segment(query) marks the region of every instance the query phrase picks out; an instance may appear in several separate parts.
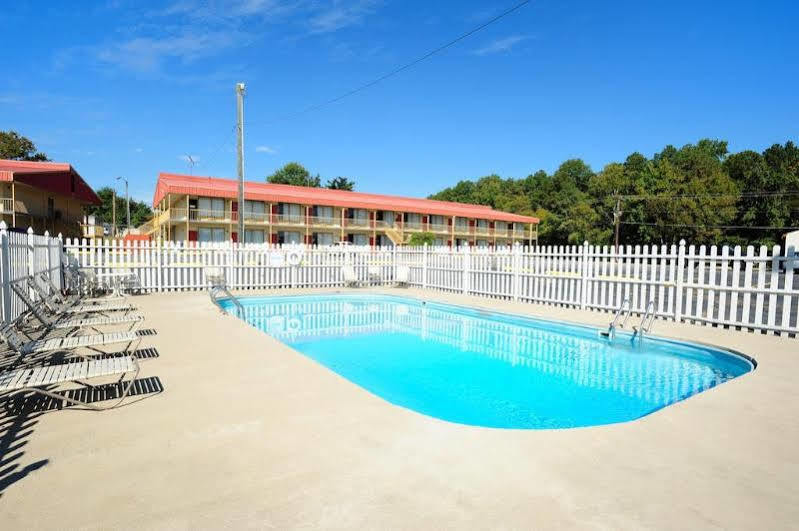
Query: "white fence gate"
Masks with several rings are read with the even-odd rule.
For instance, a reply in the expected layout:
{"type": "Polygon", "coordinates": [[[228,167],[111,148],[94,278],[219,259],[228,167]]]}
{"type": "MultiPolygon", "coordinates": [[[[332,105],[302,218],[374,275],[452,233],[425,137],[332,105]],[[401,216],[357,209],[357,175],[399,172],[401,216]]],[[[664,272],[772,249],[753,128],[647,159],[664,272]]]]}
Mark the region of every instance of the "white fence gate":
{"type": "Polygon", "coordinates": [[[13,320],[26,311],[27,307],[11,288],[12,283],[25,283],[26,279],[43,272],[48,274],[53,283],[58,287],[62,288],[62,242],[57,238],[50,237],[48,233],[41,235],[34,235],[30,227],[27,233],[8,231],[4,221],[0,221],[0,280],[2,303],[2,321],[7,322],[13,320]]]}
{"type": "MultiPolygon", "coordinates": [[[[294,287],[331,287],[343,285],[342,266],[351,264],[362,281],[378,285],[393,282],[398,266],[410,269],[410,284],[418,288],[604,311],[614,311],[627,299],[634,313],[644,313],[651,302],[657,318],[750,330],[795,335],[799,332],[799,283],[793,282],[799,259],[793,248],[782,254],[780,246],[758,248],[687,246],[683,243],[669,246],[625,246],[617,252],[609,246],[566,246],[486,248],[411,247],[385,248],[254,244],[90,241],[66,240],[65,249],[70,261],[101,276],[130,271],[139,277],[144,292],[205,289],[208,284],[203,271],[210,266],[223,272],[231,289],[276,289],[294,287]]],[[[53,253],[41,250],[58,243],[58,239],[4,232],[2,248],[4,318],[19,314],[19,303],[7,294],[7,281],[61,265],[53,253]]]]}

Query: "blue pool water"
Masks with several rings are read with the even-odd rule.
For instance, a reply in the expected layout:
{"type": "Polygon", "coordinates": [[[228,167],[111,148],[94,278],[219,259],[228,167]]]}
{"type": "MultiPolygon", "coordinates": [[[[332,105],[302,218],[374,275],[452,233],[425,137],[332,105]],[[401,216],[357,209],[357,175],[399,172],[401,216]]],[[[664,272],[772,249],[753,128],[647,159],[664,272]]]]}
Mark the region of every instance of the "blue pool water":
{"type": "MultiPolygon", "coordinates": [[[[614,341],[599,337],[598,329],[391,296],[336,294],[320,296],[296,296],[241,298],[247,322],[385,400],[439,419],[465,424],[501,428],[564,428],[612,423],[633,420],[750,371],[754,366],[746,359],[716,348],[653,338],[632,342],[629,334],[619,333],[614,341]]],[[[222,307],[234,315],[237,311],[230,301],[221,301],[222,307]]]]}

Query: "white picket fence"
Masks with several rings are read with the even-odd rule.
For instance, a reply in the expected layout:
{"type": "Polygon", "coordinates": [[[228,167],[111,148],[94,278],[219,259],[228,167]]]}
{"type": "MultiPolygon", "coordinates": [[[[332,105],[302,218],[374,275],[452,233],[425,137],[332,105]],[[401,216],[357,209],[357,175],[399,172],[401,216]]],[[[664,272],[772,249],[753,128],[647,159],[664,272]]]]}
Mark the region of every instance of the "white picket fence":
{"type": "MultiPolygon", "coordinates": [[[[62,271],[62,242],[57,238],[50,237],[47,233],[43,235],[35,235],[30,228],[27,233],[8,231],[4,221],[0,221],[0,295],[2,299],[2,321],[7,322],[13,320],[26,311],[27,307],[11,288],[12,282],[24,285],[27,278],[32,277],[42,272],[47,273],[52,281],[57,287],[61,288],[63,284],[62,271]]],[[[35,293],[30,293],[31,297],[35,298],[35,293]]]]}
{"type": "Polygon", "coordinates": [[[410,247],[391,248],[248,245],[226,243],[132,242],[66,240],[65,250],[81,267],[95,271],[101,277],[129,271],[138,275],[144,292],[206,289],[205,267],[223,271],[230,287],[237,290],[343,286],[342,265],[352,265],[361,281],[375,285],[393,283],[399,265],[410,269],[410,284],[419,288],[604,311],[614,311],[627,299],[634,314],[643,314],[650,303],[657,318],[793,335],[799,332],[799,283],[794,286],[794,274],[799,262],[794,249],[782,254],[779,245],[769,249],[692,246],[625,246],[617,254],[612,246],[567,246],[486,248],[410,247]]]}

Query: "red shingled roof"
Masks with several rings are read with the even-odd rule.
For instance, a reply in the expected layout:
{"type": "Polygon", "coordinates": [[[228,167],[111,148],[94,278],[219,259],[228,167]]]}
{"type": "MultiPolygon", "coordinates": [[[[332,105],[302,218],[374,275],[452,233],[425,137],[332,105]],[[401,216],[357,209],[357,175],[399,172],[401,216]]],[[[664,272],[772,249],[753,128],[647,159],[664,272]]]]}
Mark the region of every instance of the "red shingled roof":
{"type": "MultiPolygon", "coordinates": [[[[383,210],[449,216],[453,216],[522,223],[539,223],[538,218],[497,211],[488,206],[358,192],[255,182],[245,182],[244,193],[246,199],[264,201],[383,210]]],[[[236,199],[237,195],[237,180],[166,173],[160,173],[153,200],[154,207],[169,193],[228,198],[236,199]]]]}
{"type": "Polygon", "coordinates": [[[0,181],[11,181],[23,183],[52,193],[73,198],[86,203],[95,204],[100,204],[101,200],[91,188],[70,164],[66,163],[20,161],[0,159],[0,181]]]}

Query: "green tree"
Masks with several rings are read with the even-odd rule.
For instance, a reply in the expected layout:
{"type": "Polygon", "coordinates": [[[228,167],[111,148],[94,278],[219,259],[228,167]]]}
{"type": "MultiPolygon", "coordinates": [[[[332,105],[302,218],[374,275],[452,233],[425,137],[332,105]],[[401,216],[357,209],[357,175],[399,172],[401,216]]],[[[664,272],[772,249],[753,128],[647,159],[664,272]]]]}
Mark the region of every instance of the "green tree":
{"type": "MultiPolygon", "coordinates": [[[[114,192],[112,187],[103,187],[96,191],[102,202],[100,205],[93,205],[87,208],[87,213],[95,216],[98,223],[112,223],[113,219],[112,210],[114,192]]],[[[136,227],[152,218],[153,214],[152,210],[146,202],[130,199],[131,221],[131,226],[136,227]]],[[[120,229],[124,228],[126,223],[126,202],[124,196],[116,195],[116,226],[120,229]]]]}
{"type": "Polygon", "coordinates": [[[408,245],[413,246],[422,246],[426,244],[431,246],[435,241],[435,237],[433,233],[429,232],[422,232],[418,233],[412,233],[409,239],[408,245]]]}
{"type": "Polygon", "coordinates": [[[355,183],[345,177],[339,176],[333,179],[329,180],[326,185],[326,188],[331,189],[352,191],[355,187],[355,183]]]}
{"type": "Polygon", "coordinates": [[[311,176],[310,172],[303,166],[296,162],[289,162],[275,172],[266,178],[267,182],[275,184],[284,184],[309,187],[320,187],[321,183],[319,175],[311,176]]]}
{"type": "Polygon", "coordinates": [[[39,151],[31,140],[23,136],[12,130],[7,131],[0,131],[0,159],[4,159],[30,161],[45,161],[49,160],[45,154],[39,151]]]}

